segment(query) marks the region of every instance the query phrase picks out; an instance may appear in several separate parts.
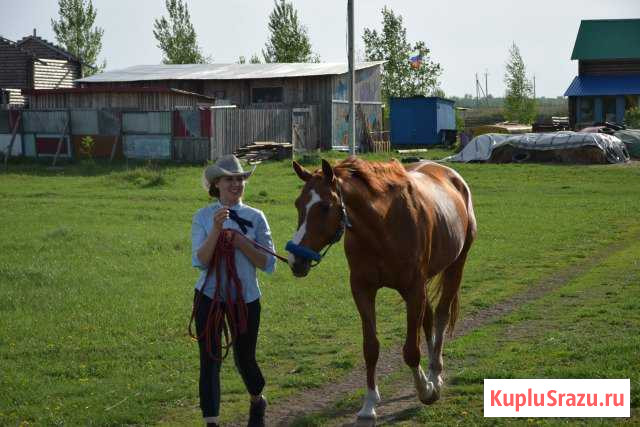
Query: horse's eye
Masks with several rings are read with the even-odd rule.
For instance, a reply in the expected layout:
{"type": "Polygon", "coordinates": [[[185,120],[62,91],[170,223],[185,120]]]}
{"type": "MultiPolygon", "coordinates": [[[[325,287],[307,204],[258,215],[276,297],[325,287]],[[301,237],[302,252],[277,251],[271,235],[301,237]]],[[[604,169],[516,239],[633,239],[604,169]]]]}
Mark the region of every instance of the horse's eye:
{"type": "Polygon", "coordinates": [[[328,212],[330,208],[331,205],[330,204],[326,202],[322,202],[320,205],[320,207],[324,212],[328,212]]]}

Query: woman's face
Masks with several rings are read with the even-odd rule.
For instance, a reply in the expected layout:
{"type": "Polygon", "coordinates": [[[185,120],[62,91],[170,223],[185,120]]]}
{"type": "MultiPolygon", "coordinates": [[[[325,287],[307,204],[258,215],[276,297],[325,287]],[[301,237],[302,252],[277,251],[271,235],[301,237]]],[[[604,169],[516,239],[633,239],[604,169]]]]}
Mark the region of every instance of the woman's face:
{"type": "Polygon", "coordinates": [[[245,184],[243,177],[239,176],[223,176],[214,183],[220,194],[219,198],[220,202],[224,205],[230,206],[234,205],[240,201],[243,195],[245,184]]]}

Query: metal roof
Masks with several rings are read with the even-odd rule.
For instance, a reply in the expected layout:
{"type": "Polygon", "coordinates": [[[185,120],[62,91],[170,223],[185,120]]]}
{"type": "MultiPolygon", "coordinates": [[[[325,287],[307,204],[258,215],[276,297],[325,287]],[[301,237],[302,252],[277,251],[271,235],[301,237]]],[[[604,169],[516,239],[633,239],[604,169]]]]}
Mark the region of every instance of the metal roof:
{"type": "Polygon", "coordinates": [[[640,74],[631,74],[629,75],[588,75],[576,76],[563,96],[590,96],[613,95],[640,95],[640,74]]]}
{"type": "Polygon", "coordinates": [[[621,59],[640,59],[640,19],[612,19],[610,20],[582,20],[580,26],[572,54],[571,59],[586,60],[621,59]]]}
{"type": "MultiPolygon", "coordinates": [[[[83,78],[75,81],[82,83],[118,82],[125,82],[159,80],[225,80],[258,79],[314,76],[343,74],[349,70],[345,63],[269,63],[267,64],[178,64],[140,65],[118,70],[109,71],[83,78]]],[[[383,61],[356,63],[357,70],[373,67],[385,63],[383,61]]]]}

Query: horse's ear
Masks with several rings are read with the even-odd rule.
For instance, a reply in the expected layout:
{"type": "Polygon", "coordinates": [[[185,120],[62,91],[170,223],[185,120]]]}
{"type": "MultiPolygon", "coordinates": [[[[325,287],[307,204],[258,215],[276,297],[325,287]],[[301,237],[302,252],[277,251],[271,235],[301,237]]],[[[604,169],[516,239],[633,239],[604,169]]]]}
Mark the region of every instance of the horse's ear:
{"type": "Polygon", "coordinates": [[[312,174],[297,162],[294,160],[292,164],[294,170],[300,179],[306,182],[310,180],[312,176],[312,174]]]}
{"type": "Polygon", "coordinates": [[[334,178],[334,174],[333,169],[329,162],[324,159],[322,159],[322,168],[325,181],[329,184],[333,182],[334,178]]]}

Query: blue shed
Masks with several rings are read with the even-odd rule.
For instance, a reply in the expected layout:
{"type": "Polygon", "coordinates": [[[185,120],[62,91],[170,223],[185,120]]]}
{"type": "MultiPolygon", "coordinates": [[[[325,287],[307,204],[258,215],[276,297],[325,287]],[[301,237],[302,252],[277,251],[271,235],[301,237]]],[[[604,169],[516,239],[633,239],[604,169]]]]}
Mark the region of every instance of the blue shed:
{"type": "Polygon", "coordinates": [[[391,143],[395,145],[432,145],[455,142],[456,129],[454,101],[438,97],[428,97],[419,96],[408,98],[390,98],[390,111],[391,143]]]}

